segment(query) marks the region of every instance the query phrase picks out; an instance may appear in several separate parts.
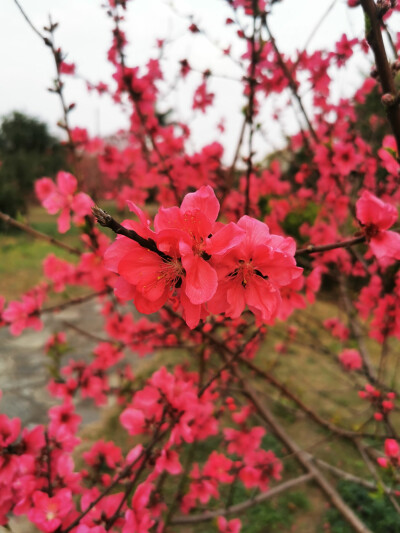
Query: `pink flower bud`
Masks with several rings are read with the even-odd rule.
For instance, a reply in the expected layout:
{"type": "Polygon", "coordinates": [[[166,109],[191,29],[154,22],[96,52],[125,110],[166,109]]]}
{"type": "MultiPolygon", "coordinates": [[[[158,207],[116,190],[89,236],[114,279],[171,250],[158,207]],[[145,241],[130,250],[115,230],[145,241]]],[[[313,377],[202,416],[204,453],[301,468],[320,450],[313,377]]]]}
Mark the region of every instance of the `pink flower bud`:
{"type": "Polygon", "coordinates": [[[395,439],[386,439],[385,442],[384,447],[385,453],[387,457],[397,457],[399,454],[400,449],[398,444],[395,439]]]}
{"type": "Polygon", "coordinates": [[[386,106],[391,106],[393,105],[395,101],[395,97],[391,94],[390,93],[386,93],[382,96],[381,100],[382,104],[386,106]]]}
{"type": "Polygon", "coordinates": [[[388,462],[386,458],[381,457],[377,459],[377,463],[383,468],[387,468],[388,466],[388,462]]]}

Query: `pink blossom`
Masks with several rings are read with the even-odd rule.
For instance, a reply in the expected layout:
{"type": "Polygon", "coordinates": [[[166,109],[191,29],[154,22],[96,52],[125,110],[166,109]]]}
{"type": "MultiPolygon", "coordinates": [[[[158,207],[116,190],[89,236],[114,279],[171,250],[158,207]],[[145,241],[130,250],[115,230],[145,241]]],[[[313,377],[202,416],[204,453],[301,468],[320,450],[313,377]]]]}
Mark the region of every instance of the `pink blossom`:
{"type": "Polygon", "coordinates": [[[391,258],[400,259],[400,234],[392,231],[386,231],[397,221],[398,215],[396,208],[390,204],[384,202],[368,191],[364,191],[356,204],[356,215],[363,228],[363,231],[374,255],[379,259],[388,257],[391,258]]]}
{"type": "Polygon", "coordinates": [[[271,321],[278,313],[281,302],[280,287],[288,284],[301,275],[302,269],[297,267],[294,258],[295,246],[293,240],[275,235],[270,235],[268,227],[264,224],[245,215],[238,221],[238,227],[246,232],[244,241],[232,248],[221,260],[217,258],[212,261],[218,268],[219,283],[217,293],[208,305],[211,312],[219,313],[224,311],[226,315],[235,318],[239,317],[247,304],[248,308],[262,321],[271,321]]]}
{"type": "Polygon", "coordinates": [[[217,519],[218,530],[222,533],[239,533],[241,529],[241,523],[240,519],[233,519],[229,521],[224,517],[220,515],[217,519]]]}
{"type": "Polygon", "coordinates": [[[35,184],[35,190],[38,197],[42,204],[51,215],[61,211],[58,221],[58,228],[60,233],[64,233],[68,231],[70,227],[71,211],[73,214],[73,219],[75,223],[81,223],[84,217],[91,213],[91,208],[94,204],[88,195],[84,193],[76,193],[77,185],[77,180],[73,175],[67,172],[61,171],[57,173],[56,184],[50,178],[41,178],[35,184]]]}
{"type": "Polygon", "coordinates": [[[65,488],[58,491],[58,492],[54,497],[50,497],[45,493],[37,490],[33,495],[33,507],[29,510],[28,515],[29,520],[35,524],[40,530],[46,533],[50,533],[54,531],[62,525],[62,519],[66,517],[72,508],[72,502],[71,491],[65,488]]]}
{"type": "Polygon", "coordinates": [[[62,61],[59,66],[59,72],[62,74],[66,74],[71,75],[75,74],[75,64],[73,63],[68,63],[64,61],[62,61]]]}
{"type": "Polygon", "coordinates": [[[208,93],[207,90],[206,82],[204,82],[198,86],[195,92],[193,99],[192,109],[200,109],[204,114],[208,106],[212,105],[214,98],[214,93],[208,93]]]}
{"type": "Polygon", "coordinates": [[[179,475],[182,471],[182,466],[179,460],[179,457],[177,452],[168,448],[164,447],[161,453],[156,462],[155,469],[159,474],[165,471],[173,475],[179,475]]]}
{"type": "Polygon", "coordinates": [[[209,457],[203,469],[203,475],[207,477],[215,479],[221,483],[230,483],[234,480],[234,476],[229,472],[233,466],[233,461],[227,457],[223,454],[213,451],[209,457]]]}
{"type": "Polygon", "coordinates": [[[344,349],[339,355],[339,359],[344,368],[348,370],[358,370],[362,368],[362,359],[360,354],[358,350],[352,349],[344,349]]]}
{"type": "Polygon", "coordinates": [[[9,419],[5,414],[0,414],[0,447],[5,448],[14,442],[18,437],[20,433],[21,427],[21,420],[18,418],[9,419]]]}
{"type": "Polygon", "coordinates": [[[328,329],[333,336],[343,341],[349,338],[350,331],[339,319],[335,318],[326,319],[323,323],[324,327],[328,329]]]}
{"type": "Polygon", "coordinates": [[[145,428],[145,417],[142,411],[132,408],[128,408],[124,410],[120,417],[121,423],[125,429],[129,432],[130,435],[135,435],[143,433],[145,428]]]}
{"type": "Polygon", "coordinates": [[[398,457],[400,453],[400,449],[398,444],[395,439],[386,439],[385,441],[384,448],[386,456],[391,458],[398,457]]]}
{"type": "Polygon", "coordinates": [[[397,147],[396,142],[394,136],[390,135],[389,136],[385,136],[382,143],[383,147],[378,150],[378,154],[381,160],[383,165],[388,172],[393,175],[397,176],[399,171],[399,164],[397,160],[397,147]]]}
{"type": "Polygon", "coordinates": [[[60,427],[67,431],[69,433],[74,435],[78,428],[81,421],[81,416],[75,413],[73,402],[67,401],[63,405],[55,406],[49,409],[49,416],[51,421],[49,427],[49,432],[55,435],[60,427]]]}
{"type": "Polygon", "coordinates": [[[45,287],[41,286],[28,292],[22,296],[22,301],[11,301],[3,313],[2,317],[4,321],[10,325],[10,330],[12,334],[17,336],[21,334],[23,330],[29,327],[34,329],[36,331],[40,331],[43,326],[42,322],[37,315],[45,299],[45,287]]]}

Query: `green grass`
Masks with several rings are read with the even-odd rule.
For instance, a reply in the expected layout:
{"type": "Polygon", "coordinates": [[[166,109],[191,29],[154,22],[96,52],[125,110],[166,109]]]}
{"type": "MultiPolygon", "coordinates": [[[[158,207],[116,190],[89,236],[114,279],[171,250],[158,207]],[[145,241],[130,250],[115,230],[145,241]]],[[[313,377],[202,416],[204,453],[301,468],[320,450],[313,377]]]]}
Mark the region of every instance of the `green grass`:
{"type": "MultiPolygon", "coordinates": [[[[44,279],[42,268],[43,261],[51,252],[60,258],[76,263],[79,258],[65,250],[44,240],[32,236],[18,229],[8,226],[0,235],[0,254],[1,258],[0,267],[0,295],[4,296],[7,300],[18,299],[20,295],[28,290],[44,279]]],[[[44,208],[33,204],[26,215],[18,220],[45,234],[73,247],[82,248],[80,238],[81,230],[73,224],[67,234],[59,234],[57,227],[57,215],[49,215],[44,208]]],[[[121,220],[127,217],[127,213],[120,213],[110,204],[105,202],[102,206],[114,216],[121,220]]],[[[105,233],[110,235],[110,231],[105,228],[98,227],[105,233]]],[[[72,292],[74,295],[83,291],[74,289],[72,292]]]]}

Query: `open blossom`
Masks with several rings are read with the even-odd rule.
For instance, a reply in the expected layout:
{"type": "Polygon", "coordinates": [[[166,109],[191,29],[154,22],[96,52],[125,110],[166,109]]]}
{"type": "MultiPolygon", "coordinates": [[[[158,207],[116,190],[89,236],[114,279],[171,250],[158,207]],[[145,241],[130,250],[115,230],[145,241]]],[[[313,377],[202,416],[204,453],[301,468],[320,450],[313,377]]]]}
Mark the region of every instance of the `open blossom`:
{"type": "Polygon", "coordinates": [[[397,221],[398,215],[396,208],[390,204],[384,202],[368,191],[364,191],[356,204],[356,215],[363,228],[364,233],[369,244],[372,252],[378,259],[389,258],[400,259],[400,234],[387,230],[397,221]]]}
{"type": "Polygon", "coordinates": [[[344,349],[339,355],[339,359],[344,368],[348,370],[358,370],[362,368],[362,359],[360,354],[358,350],[352,349],[344,349]]]}
{"type": "MultiPolygon", "coordinates": [[[[179,244],[179,251],[186,276],[187,286],[185,291],[192,304],[198,304],[206,302],[215,294],[217,287],[217,273],[207,260],[209,256],[222,256],[243,240],[244,232],[233,223],[223,226],[216,223],[220,207],[217,199],[211,187],[204,186],[194,193],[187,194],[183,200],[180,208],[174,207],[166,209],[161,208],[155,219],[155,228],[157,232],[169,231],[171,232],[182,231],[182,234],[178,234],[179,244]]],[[[169,249],[161,242],[161,248],[164,252],[169,253],[169,249]]]]}
{"type": "Polygon", "coordinates": [[[382,162],[382,164],[390,174],[392,174],[396,176],[399,170],[399,164],[396,158],[397,153],[397,149],[396,142],[394,136],[389,135],[384,137],[382,144],[382,148],[378,150],[378,154],[382,162]]]}
{"type": "Polygon", "coordinates": [[[45,299],[45,287],[40,287],[30,291],[23,295],[21,301],[11,301],[3,313],[2,317],[4,321],[10,325],[10,330],[11,334],[17,336],[21,334],[24,329],[28,328],[32,328],[38,331],[42,329],[43,325],[38,315],[38,313],[45,299]]]}
{"type": "Polygon", "coordinates": [[[219,262],[219,258],[214,259],[218,266],[219,282],[217,293],[209,303],[209,309],[216,313],[224,312],[228,317],[235,318],[240,316],[246,305],[261,321],[268,321],[276,317],[281,303],[280,287],[287,285],[302,274],[302,269],[296,266],[294,257],[295,245],[292,239],[270,234],[267,226],[261,222],[245,215],[238,221],[238,226],[245,231],[245,240],[234,247],[219,262]]]}
{"type": "Polygon", "coordinates": [[[381,457],[377,459],[378,464],[383,468],[387,468],[391,464],[396,467],[400,467],[400,449],[399,445],[395,439],[385,439],[384,449],[386,457],[381,457]]]}
{"type": "Polygon", "coordinates": [[[200,85],[199,85],[195,92],[193,99],[192,109],[200,109],[204,114],[208,106],[212,105],[214,97],[214,93],[207,92],[206,82],[204,82],[200,85]]]}
{"type": "Polygon", "coordinates": [[[224,517],[220,515],[217,519],[218,530],[222,533],[239,533],[241,529],[241,523],[240,519],[233,519],[229,521],[224,517]]]}
{"type": "Polygon", "coordinates": [[[141,246],[136,242],[122,236],[118,237],[105,254],[106,267],[121,275],[121,279],[116,286],[116,295],[123,297],[128,293],[127,299],[133,298],[137,309],[144,313],[152,313],[161,308],[169,298],[179,293],[181,303],[184,309],[186,321],[190,327],[195,327],[201,317],[202,305],[213,297],[217,289],[218,275],[209,260],[211,256],[216,257],[224,255],[242,240],[244,231],[233,223],[223,225],[216,222],[219,211],[219,203],[211,187],[206,186],[193,193],[187,194],[180,207],[161,208],[155,219],[155,232],[149,228],[149,222],[142,211],[131,203],[131,208],[139,217],[140,223],[128,221],[124,223],[129,229],[133,229],[144,238],[151,239],[159,252],[141,246]]]}
{"type": "Polygon", "coordinates": [[[236,223],[224,224],[217,222],[220,206],[211,186],[203,186],[197,191],[186,195],[180,207],[161,208],[154,220],[155,232],[150,229],[150,222],[142,211],[130,202],[130,206],[141,222],[125,221],[124,226],[133,230],[150,243],[148,247],[139,245],[136,241],[120,235],[105,253],[105,267],[121,275],[115,286],[117,296],[124,300],[133,299],[138,310],[143,313],[151,313],[160,309],[171,297],[179,296],[187,325],[193,329],[208,312],[223,313],[232,318],[239,318],[246,305],[262,321],[268,321],[276,317],[281,304],[281,289],[287,286],[294,307],[303,307],[303,301],[295,302],[294,293],[304,285],[299,279],[303,270],[295,265],[295,244],[292,239],[270,234],[267,225],[246,215],[236,223]]]}
{"type": "Polygon", "coordinates": [[[33,494],[33,507],[29,510],[28,515],[29,520],[35,524],[40,530],[46,533],[50,533],[58,529],[62,523],[62,519],[66,517],[72,508],[72,498],[71,491],[66,488],[60,490],[54,497],[50,497],[45,492],[37,491],[33,494]]]}
{"type": "Polygon", "coordinates": [[[71,211],[73,214],[73,219],[75,223],[80,223],[86,215],[90,214],[91,208],[94,204],[90,197],[84,193],[76,193],[77,187],[77,180],[73,175],[67,172],[61,171],[57,173],[56,183],[49,178],[42,178],[36,181],[35,186],[35,191],[42,204],[51,215],[61,211],[58,221],[58,229],[60,233],[64,233],[68,231],[70,227],[71,211]]]}

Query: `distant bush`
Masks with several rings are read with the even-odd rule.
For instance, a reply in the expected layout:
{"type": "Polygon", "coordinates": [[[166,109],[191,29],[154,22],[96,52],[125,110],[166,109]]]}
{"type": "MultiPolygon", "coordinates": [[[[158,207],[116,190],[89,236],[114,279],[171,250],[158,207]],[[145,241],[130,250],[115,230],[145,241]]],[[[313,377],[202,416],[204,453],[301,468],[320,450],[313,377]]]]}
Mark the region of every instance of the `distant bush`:
{"type": "Polygon", "coordinates": [[[28,202],[32,195],[34,179],[44,176],[54,176],[58,170],[65,167],[65,150],[58,140],[49,133],[47,125],[41,121],[18,112],[14,112],[2,119],[0,127],[0,210],[14,217],[19,212],[25,212],[28,202]]]}
{"type": "MultiPolygon", "coordinates": [[[[338,485],[339,491],[346,503],[351,506],[368,528],[375,533],[396,533],[400,531],[400,517],[388,499],[382,492],[372,493],[365,488],[355,483],[345,481],[341,481],[338,485]]],[[[330,525],[329,533],[352,533],[352,529],[347,523],[336,509],[330,509],[326,516],[327,521],[330,525]]]]}

